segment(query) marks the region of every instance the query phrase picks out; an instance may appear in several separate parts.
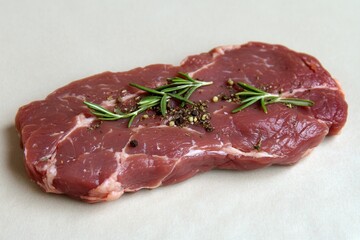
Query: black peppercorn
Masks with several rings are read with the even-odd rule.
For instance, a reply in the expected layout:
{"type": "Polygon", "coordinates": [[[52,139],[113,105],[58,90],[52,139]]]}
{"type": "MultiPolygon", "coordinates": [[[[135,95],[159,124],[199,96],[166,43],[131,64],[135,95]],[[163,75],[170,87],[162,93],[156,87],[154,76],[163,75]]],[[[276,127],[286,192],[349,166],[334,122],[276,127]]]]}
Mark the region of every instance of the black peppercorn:
{"type": "Polygon", "coordinates": [[[225,101],[230,99],[231,98],[225,95],[223,95],[222,94],[221,99],[225,101]]]}
{"type": "Polygon", "coordinates": [[[180,125],[184,123],[184,119],[182,117],[178,117],[180,118],[175,119],[175,124],[179,126],[180,125]]]}
{"type": "Polygon", "coordinates": [[[138,141],[136,140],[131,140],[129,144],[131,146],[129,147],[134,147],[138,146],[138,141]]]}
{"type": "Polygon", "coordinates": [[[192,110],[191,113],[192,116],[197,116],[198,115],[198,111],[196,110],[192,110]]]}

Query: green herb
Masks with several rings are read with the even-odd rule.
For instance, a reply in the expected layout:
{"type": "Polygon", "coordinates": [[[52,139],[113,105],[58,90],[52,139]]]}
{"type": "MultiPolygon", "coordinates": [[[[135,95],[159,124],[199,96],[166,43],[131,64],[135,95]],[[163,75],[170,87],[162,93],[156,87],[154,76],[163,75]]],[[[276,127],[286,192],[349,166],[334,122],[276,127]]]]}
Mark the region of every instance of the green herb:
{"type": "Polygon", "coordinates": [[[260,139],[257,143],[257,144],[253,146],[255,150],[260,151],[261,149],[262,139],[260,139]]]}
{"type": "Polygon", "coordinates": [[[137,115],[145,111],[154,107],[160,107],[161,114],[166,117],[167,111],[167,102],[172,98],[181,101],[183,107],[186,103],[190,104],[194,104],[189,99],[193,92],[200,87],[212,84],[212,82],[205,82],[194,79],[186,73],[179,73],[179,77],[169,78],[168,81],[169,84],[165,85],[155,88],[150,88],[133,83],[130,83],[130,85],[144,91],[150,95],[144,97],[137,103],[137,107],[134,111],[125,113],[121,112],[114,113],[96,104],[90,102],[84,101],[84,104],[89,108],[91,113],[98,117],[99,120],[103,120],[108,121],[121,119],[126,118],[130,118],[128,125],[129,128],[137,115]]]}
{"type": "Polygon", "coordinates": [[[290,98],[283,97],[279,94],[271,94],[261,90],[253,86],[240,82],[237,84],[245,90],[237,93],[235,95],[241,98],[241,105],[237,108],[232,111],[233,114],[240,111],[259,101],[264,112],[268,113],[266,105],[276,103],[283,103],[289,106],[294,106],[292,105],[301,106],[313,106],[314,102],[310,100],[306,99],[290,98]]]}

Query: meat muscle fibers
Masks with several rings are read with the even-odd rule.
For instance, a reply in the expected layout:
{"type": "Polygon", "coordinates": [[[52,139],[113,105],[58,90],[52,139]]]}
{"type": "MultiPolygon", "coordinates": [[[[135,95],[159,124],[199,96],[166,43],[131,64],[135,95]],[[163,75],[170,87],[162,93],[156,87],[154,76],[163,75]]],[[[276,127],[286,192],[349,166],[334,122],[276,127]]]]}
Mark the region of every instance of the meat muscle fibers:
{"type": "Polygon", "coordinates": [[[176,183],[187,179],[198,173],[216,169],[250,170],[265,167],[273,164],[280,165],[294,164],[307,154],[323,140],[325,136],[337,134],[345,124],[347,113],[347,104],[344,99],[344,95],[339,85],[314,57],[302,53],[298,53],[279,45],[252,42],[247,44],[219,47],[208,52],[188,57],[177,66],[158,64],[119,73],[107,72],[76,81],[54,91],[43,100],[32,102],[20,108],[16,117],[16,126],[20,135],[25,157],[25,165],[30,178],[34,181],[46,192],[62,194],[88,202],[98,202],[118,199],[122,194],[176,183]],[[86,101],[97,104],[112,112],[119,108],[124,111],[133,109],[141,97],[147,96],[145,92],[128,84],[133,83],[152,88],[168,84],[167,79],[178,76],[179,72],[188,73],[192,78],[214,83],[197,89],[189,98],[193,103],[190,115],[186,109],[190,104],[182,108],[179,102],[173,101],[169,102],[170,107],[166,116],[159,115],[156,108],[140,113],[128,128],[129,119],[121,119],[114,121],[100,121],[83,102],[86,101]],[[231,112],[240,105],[233,96],[242,89],[236,83],[243,82],[270,93],[279,94],[284,97],[307,99],[313,101],[314,105],[310,107],[279,103],[269,104],[265,114],[258,102],[236,113],[231,112]],[[212,125],[207,128],[195,123],[205,119],[212,125]]]}

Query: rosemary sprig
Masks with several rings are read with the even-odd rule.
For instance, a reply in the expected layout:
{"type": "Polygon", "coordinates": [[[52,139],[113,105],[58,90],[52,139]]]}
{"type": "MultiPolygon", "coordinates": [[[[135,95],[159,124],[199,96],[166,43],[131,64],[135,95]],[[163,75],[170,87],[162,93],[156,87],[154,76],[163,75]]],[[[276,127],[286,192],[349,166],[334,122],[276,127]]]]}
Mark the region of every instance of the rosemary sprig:
{"type": "Polygon", "coordinates": [[[150,88],[134,83],[130,83],[130,85],[146,92],[149,94],[141,99],[137,104],[136,110],[126,113],[119,112],[117,113],[112,112],[96,104],[90,102],[84,101],[84,104],[89,108],[91,113],[98,117],[99,120],[103,120],[108,121],[121,119],[126,118],[130,118],[128,125],[129,128],[137,115],[145,111],[154,107],[159,106],[162,115],[166,117],[167,111],[167,105],[168,101],[172,98],[180,101],[183,107],[186,103],[193,104],[193,102],[189,100],[190,96],[200,87],[212,84],[212,82],[205,82],[194,79],[186,73],[179,72],[179,77],[169,78],[168,80],[168,84],[155,88],[150,88]]]}
{"type": "Polygon", "coordinates": [[[238,85],[244,89],[244,91],[236,93],[235,95],[241,97],[241,105],[237,108],[231,111],[235,113],[240,111],[259,101],[264,112],[267,113],[268,111],[266,106],[269,104],[278,103],[283,103],[290,106],[294,105],[299,106],[313,106],[314,102],[308,99],[290,98],[283,97],[279,94],[271,94],[261,90],[253,86],[246,84],[242,82],[238,82],[238,85]]]}

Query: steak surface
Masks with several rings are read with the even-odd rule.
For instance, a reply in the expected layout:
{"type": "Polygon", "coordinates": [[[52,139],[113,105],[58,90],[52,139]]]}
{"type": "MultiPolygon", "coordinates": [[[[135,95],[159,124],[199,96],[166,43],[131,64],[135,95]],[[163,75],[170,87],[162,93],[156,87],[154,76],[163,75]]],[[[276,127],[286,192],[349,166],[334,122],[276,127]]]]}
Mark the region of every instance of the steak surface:
{"type": "Polygon", "coordinates": [[[307,154],[323,140],[325,136],[337,134],[345,124],[347,113],[347,105],[344,99],[344,95],[339,85],[314,57],[293,51],[283,46],[252,42],[244,45],[219,47],[209,52],[187,57],[179,66],[159,64],[117,73],[107,72],[73,82],[53,92],[44,100],[33,102],[20,108],[16,117],[16,126],[20,135],[25,157],[25,166],[30,177],[46,192],[63,194],[89,202],[97,202],[118,199],[124,192],[133,192],[145,188],[150,189],[183,181],[199,173],[215,169],[249,170],[265,167],[273,164],[280,165],[294,164],[307,154]],[[195,124],[181,127],[169,126],[169,119],[161,116],[152,110],[139,115],[134,121],[131,127],[127,128],[128,118],[115,121],[99,121],[83,103],[84,100],[98,104],[112,111],[120,104],[131,106],[135,104],[139,96],[144,96],[144,92],[136,88],[129,86],[130,82],[153,88],[166,84],[168,78],[177,76],[179,72],[187,72],[194,78],[204,81],[212,81],[214,84],[198,89],[191,97],[192,101],[206,103],[214,130],[210,132],[195,124]],[[311,107],[290,107],[280,103],[268,105],[268,114],[264,113],[259,105],[255,104],[235,114],[230,112],[240,105],[227,99],[222,100],[220,96],[227,96],[241,89],[227,84],[230,79],[247,83],[271,93],[281,93],[282,96],[309,99],[316,103],[311,107]],[[217,102],[210,101],[215,95],[221,99],[217,102]],[[141,117],[145,114],[150,117],[141,117]]]}

